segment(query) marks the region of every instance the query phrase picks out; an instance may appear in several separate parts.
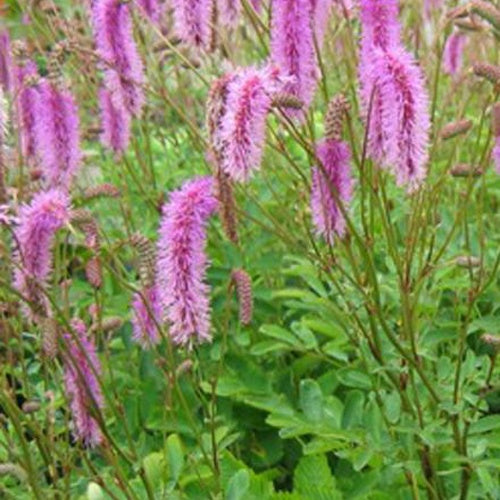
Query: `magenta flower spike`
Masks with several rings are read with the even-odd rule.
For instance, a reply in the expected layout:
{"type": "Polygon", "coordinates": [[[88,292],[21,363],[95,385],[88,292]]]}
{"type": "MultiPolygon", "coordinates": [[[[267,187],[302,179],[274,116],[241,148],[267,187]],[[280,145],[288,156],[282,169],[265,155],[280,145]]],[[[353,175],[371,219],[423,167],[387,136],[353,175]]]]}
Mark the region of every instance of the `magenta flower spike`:
{"type": "Polygon", "coordinates": [[[285,86],[283,91],[296,97],[304,104],[302,110],[290,110],[286,112],[290,115],[302,119],[313,99],[318,75],[317,60],[315,53],[311,0],[273,0],[272,5],[271,40],[271,59],[274,64],[279,67],[284,75],[291,77],[289,82],[285,86]]]}
{"type": "Polygon", "coordinates": [[[29,60],[25,65],[16,67],[15,70],[16,77],[15,82],[15,109],[17,117],[18,129],[22,155],[25,159],[34,158],[36,149],[36,131],[35,127],[36,121],[36,109],[38,97],[38,89],[26,83],[30,77],[36,77],[38,74],[36,64],[29,60]]]}
{"type": "Polygon", "coordinates": [[[98,55],[102,60],[105,85],[111,94],[116,106],[123,106],[132,114],[136,116],[140,114],[144,103],[144,95],[142,87],[144,81],[143,66],[133,37],[132,24],[129,4],[120,0],[94,0],[92,7],[94,33],[98,55]]]}
{"type": "Polygon", "coordinates": [[[134,294],[132,301],[132,308],[133,314],[132,318],[133,332],[133,337],[134,341],[140,344],[144,348],[148,348],[160,342],[160,336],[157,325],[160,325],[162,321],[162,311],[159,291],[157,285],[142,289],[142,294],[144,298],[138,293],[134,294]]]}
{"type": "Polygon", "coordinates": [[[267,67],[261,70],[253,68],[247,68],[236,74],[235,78],[229,81],[227,88],[227,100],[224,106],[226,111],[221,120],[221,126],[219,140],[222,145],[222,168],[233,180],[240,181],[248,180],[252,172],[260,167],[265,141],[266,119],[272,105],[272,95],[279,86],[279,71],[275,68],[267,67]]]}
{"type": "MultiPolygon", "coordinates": [[[[22,206],[19,211],[19,224],[15,233],[15,240],[18,247],[15,253],[17,266],[14,271],[14,287],[35,306],[41,306],[46,312],[49,305],[45,296],[41,291],[47,286],[48,280],[52,267],[52,258],[51,249],[54,237],[57,231],[69,221],[69,200],[66,194],[58,190],[49,190],[51,191],[37,193],[29,205],[22,206]]],[[[29,307],[25,307],[24,312],[28,318],[35,319],[35,315],[31,312],[29,307]]]]}
{"type": "Polygon", "coordinates": [[[450,75],[456,75],[460,70],[462,66],[463,52],[466,41],[466,37],[464,34],[457,32],[453,32],[447,40],[445,46],[443,56],[443,67],[445,72],[450,75]]]}
{"type": "Polygon", "coordinates": [[[88,446],[93,447],[101,443],[103,438],[98,422],[92,414],[92,408],[96,408],[98,412],[104,407],[104,401],[97,376],[101,370],[95,344],[88,332],[84,323],[77,318],[72,321],[73,334],[68,333],[64,336],[68,351],[64,358],[64,379],[66,391],[69,398],[75,437],[88,446]],[[74,338],[76,334],[78,341],[74,338]]]}
{"type": "Polygon", "coordinates": [[[384,163],[394,168],[398,184],[407,186],[410,193],[419,187],[426,175],[426,165],[428,158],[428,148],[430,128],[430,122],[428,97],[423,74],[412,55],[401,49],[395,51],[379,54],[373,64],[373,68],[380,108],[380,125],[383,137],[384,153],[384,163]]]}
{"type": "Polygon", "coordinates": [[[13,64],[12,60],[11,51],[10,37],[8,32],[9,31],[5,30],[0,33],[0,85],[6,93],[11,92],[14,84],[13,79],[13,64]]]}
{"type": "Polygon", "coordinates": [[[349,147],[345,142],[334,139],[326,139],[318,144],[316,154],[323,168],[316,166],[312,172],[311,207],[313,222],[318,234],[323,236],[331,245],[335,235],[342,237],[345,233],[345,219],[332,192],[334,192],[346,209],[352,197],[353,182],[351,176],[351,155],[349,147]]]}
{"type": "Polygon", "coordinates": [[[109,91],[102,87],[99,92],[99,98],[102,132],[100,138],[103,145],[113,151],[119,156],[127,149],[130,140],[131,124],[131,116],[129,112],[121,103],[115,104],[109,91]]]}
{"type": "Polygon", "coordinates": [[[241,16],[241,0],[217,0],[218,19],[223,26],[233,27],[237,26],[241,16]]]}
{"type": "Polygon", "coordinates": [[[333,3],[333,0],[310,0],[311,4],[313,20],[314,32],[315,37],[318,48],[321,48],[328,23],[333,3]]]}
{"type": "Polygon", "coordinates": [[[156,24],[160,22],[163,11],[163,6],[159,0],[136,0],[136,3],[143,14],[146,17],[156,24]]]}
{"type": "Polygon", "coordinates": [[[193,47],[206,49],[210,46],[212,34],[211,24],[213,16],[213,0],[173,0],[173,4],[174,26],[176,34],[182,42],[193,47]]]}
{"type": "Polygon", "coordinates": [[[200,342],[211,340],[210,327],[209,287],[205,282],[205,273],[207,266],[207,258],[205,252],[207,218],[217,210],[217,202],[213,190],[213,179],[208,176],[187,181],[179,190],[172,192],[168,203],[164,204],[158,246],[157,272],[159,292],[162,308],[170,325],[170,335],[175,343],[185,346],[196,340],[200,342]]]}
{"type": "Polygon", "coordinates": [[[44,176],[49,187],[58,187],[69,190],[71,183],[81,164],[80,138],[78,109],[74,98],[69,90],[57,87],[54,83],[44,79],[39,86],[38,97],[35,108],[35,134],[36,150],[39,157],[44,176]]]}

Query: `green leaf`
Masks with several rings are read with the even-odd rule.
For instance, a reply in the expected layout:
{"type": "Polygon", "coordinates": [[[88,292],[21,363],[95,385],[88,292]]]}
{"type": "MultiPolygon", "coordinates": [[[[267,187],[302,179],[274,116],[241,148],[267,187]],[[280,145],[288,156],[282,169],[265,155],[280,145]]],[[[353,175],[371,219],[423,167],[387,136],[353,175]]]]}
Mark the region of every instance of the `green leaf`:
{"type": "Polygon", "coordinates": [[[346,398],[342,420],[342,428],[347,429],[355,427],[359,425],[363,414],[364,399],[364,393],[358,390],[354,390],[349,392],[346,398]]]}
{"type": "Polygon", "coordinates": [[[226,491],[226,500],[241,500],[247,492],[249,488],[250,484],[250,476],[249,472],[245,469],[241,469],[232,476],[228,483],[226,491]]]}
{"type": "Polygon", "coordinates": [[[172,488],[176,485],[179,479],[182,470],[184,466],[184,455],[180,438],[177,434],[171,434],[167,439],[167,444],[166,442],[170,474],[170,479],[169,483],[172,488]]]}
{"type": "Polygon", "coordinates": [[[290,351],[290,346],[282,342],[278,342],[274,340],[265,340],[267,341],[262,341],[256,344],[251,348],[250,353],[251,355],[258,356],[266,354],[273,352],[284,351],[290,351]]]}
{"type": "Polygon", "coordinates": [[[336,483],[330,469],[325,455],[320,455],[312,455],[304,456],[300,461],[294,473],[294,489],[306,499],[323,500],[337,500],[343,497],[336,489],[336,483]]]}
{"type": "Polygon", "coordinates": [[[318,383],[311,379],[301,380],[299,391],[299,397],[300,407],[307,419],[313,422],[319,422],[323,417],[323,395],[320,387],[318,383]]]}
{"type": "Polygon", "coordinates": [[[472,424],[469,429],[469,434],[471,435],[475,434],[479,434],[497,429],[500,429],[500,415],[490,415],[480,419],[472,424]]]}
{"type": "Polygon", "coordinates": [[[161,452],[155,452],[150,454],[143,459],[143,464],[146,475],[148,479],[155,488],[159,486],[163,481],[165,477],[166,473],[165,466],[166,466],[164,456],[161,452]]]}
{"type": "Polygon", "coordinates": [[[90,482],[88,485],[86,494],[88,500],[106,500],[106,496],[103,489],[102,490],[101,486],[94,482],[90,482]]]}
{"type": "Polygon", "coordinates": [[[298,348],[302,348],[302,345],[298,339],[292,333],[285,329],[277,325],[265,324],[267,325],[262,325],[259,331],[265,335],[271,337],[289,344],[298,348]]]}
{"type": "Polygon", "coordinates": [[[368,390],[372,387],[371,381],[369,376],[362,372],[353,369],[347,368],[342,368],[337,372],[337,376],[340,383],[346,386],[351,387],[368,390]]]}
{"type": "Polygon", "coordinates": [[[401,400],[399,395],[397,392],[393,392],[385,397],[384,405],[386,410],[386,416],[390,423],[394,424],[398,422],[400,418],[401,414],[401,400]]]}

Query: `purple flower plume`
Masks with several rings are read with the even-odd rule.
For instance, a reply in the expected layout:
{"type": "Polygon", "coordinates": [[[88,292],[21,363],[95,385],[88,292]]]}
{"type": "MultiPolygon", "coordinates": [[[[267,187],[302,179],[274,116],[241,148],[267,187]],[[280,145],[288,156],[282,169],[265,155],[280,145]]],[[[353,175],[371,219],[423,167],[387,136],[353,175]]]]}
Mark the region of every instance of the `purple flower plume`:
{"type": "Polygon", "coordinates": [[[398,0],[360,0],[362,32],[361,47],[362,57],[369,56],[373,49],[377,49],[388,50],[400,44],[400,25],[398,19],[398,0]]]}
{"type": "Polygon", "coordinates": [[[222,25],[225,26],[236,27],[240,19],[241,11],[241,0],[217,0],[217,6],[219,19],[222,25]]]}
{"type": "Polygon", "coordinates": [[[352,197],[352,181],[350,167],[351,155],[349,147],[345,142],[334,139],[326,139],[318,144],[316,154],[323,168],[315,167],[312,172],[311,208],[313,220],[317,233],[323,236],[328,242],[333,243],[333,235],[343,236],[345,232],[345,219],[332,192],[336,193],[339,199],[346,208],[352,197]]]}
{"type": "Polygon", "coordinates": [[[103,145],[118,154],[122,153],[127,149],[130,138],[131,116],[128,110],[120,103],[115,104],[109,91],[102,87],[99,92],[99,99],[102,131],[100,139],[103,145]]]}
{"type": "MultiPolygon", "coordinates": [[[[47,311],[48,305],[45,295],[40,291],[46,286],[52,266],[51,248],[55,234],[69,219],[69,200],[66,194],[58,190],[49,190],[51,191],[38,193],[29,205],[21,206],[19,213],[19,225],[16,230],[15,234],[18,247],[15,253],[17,265],[14,272],[14,287],[21,293],[35,306],[40,306],[47,311]]],[[[23,310],[28,318],[34,318],[28,307],[23,310]]]]}
{"type": "Polygon", "coordinates": [[[213,0],[173,0],[173,5],[174,25],[176,34],[182,41],[188,45],[199,48],[208,48],[210,44],[212,35],[211,28],[213,5],[213,0]]]}
{"type": "Polygon", "coordinates": [[[322,46],[325,32],[327,27],[331,10],[333,4],[333,0],[310,0],[311,4],[314,30],[314,33],[316,37],[316,42],[319,49],[322,46]]]}
{"type": "Polygon", "coordinates": [[[99,411],[103,408],[104,404],[99,382],[96,375],[100,373],[100,364],[97,356],[95,343],[90,336],[84,323],[78,319],[73,319],[72,324],[74,334],[66,333],[65,338],[68,351],[64,360],[64,378],[67,395],[70,401],[75,436],[87,446],[95,446],[102,442],[102,434],[97,421],[92,414],[92,409],[99,411]]]}
{"type": "Polygon", "coordinates": [[[145,348],[152,346],[160,341],[160,336],[158,331],[157,324],[161,324],[162,318],[162,311],[159,291],[157,285],[142,289],[142,296],[138,293],[134,294],[132,301],[132,306],[133,314],[132,318],[133,332],[133,339],[145,348]],[[146,305],[144,299],[148,304],[146,305]]]}
{"type": "Polygon", "coordinates": [[[37,98],[38,94],[38,89],[34,86],[27,84],[27,80],[31,77],[34,77],[38,75],[36,64],[29,60],[25,65],[16,67],[15,70],[16,77],[15,82],[15,107],[19,131],[19,138],[22,154],[25,159],[34,158],[36,148],[35,131],[37,98]]]}
{"type": "Polygon", "coordinates": [[[39,156],[41,165],[46,181],[50,187],[59,187],[68,189],[81,163],[79,123],[78,109],[74,97],[68,89],[57,88],[55,84],[45,79],[39,86],[39,92],[35,108],[35,127],[36,149],[39,156]]]}
{"type": "Polygon", "coordinates": [[[124,106],[132,115],[139,115],[144,103],[144,96],[142,85],[144,81],[143,66],[133,37],[131,16],[129,4],[120,0],[95,0],[92,6],[93,21],[97,52],[103,63],[105,85],[111,94],[116,106],[124,106]]]}
{"type": "Polygon", "coordinates": [[[13,66],[11,52],[9,32],[5,30],[0,33],[0,85],[5,92],[11,92],[13,85],[13,66]]]}
{"type": "Polygon", "coordinates": [[[418,188],[425,177],[428,154],[427,150],[429,141],[430,119],[428,108],[428,97],[422,72],[412,55],[401,49],[392,52],[384,53],[379,53],[373,66],[374,75],[373,79],[375,83],[380,114],[379,119],[379,124],[383,133],[384,162],[386,166],[391,166],[395,169],[398,185],[406,184],[410,193],[418,188]]]}
{"type": "Polygon", "coordinates": [[[135,0],[141,12],[154,23],[159,23],[163,12],[163,7],[160,0],[135,0]]]}
{"type": "Polygon", "coordinates": [[[292,77],[283,90],[301,100],[304,106],[302,110],[287,111],[292,116],[303,118],[305,112],[311,103],[314,95],[318,73],[314,42],[311,0],[273,0],[272,5],[271,40],[271,61],[280,68],[284,75],[292,77]]]}
{"type": "Polygon", "coordinates": [[[157,274],[162,307],[170,324],[170,335],[176,344],[187,345],[194,335],[201,342],[211,339],[210,327],[209,286],[204,282],[207,259],[205,252],[207,218],[217,209],[217,201],[213,192],[213,179],[209,177],[192,179],[184,184],[181,189],[171,193],[170,200],[163,208],[158,247],[157,274]]]}
{"type": "Polygon", "coordinates": [[[253,170],[259,168],[262,156],[265,139],[266,119],[272,105],[272,95],[279,86],[279,73],[277,69],[267,67],[261,70],[250,68],[243,70],[230,80],[227,86],[227,100],[224,106],[225,113],[221,120],[219,140],[222,152],[221,165],[222,169],[236,181],[246,181],[253,170]]]}
{"type": "Polygon", "coordinates": [[[450,75],[455,75],[460,71],[462,64],[464,46],[466,42],[466,36],[458,31],[450,35],[446,42],[443,57],[443,66],[446,73],[450,75]]]}

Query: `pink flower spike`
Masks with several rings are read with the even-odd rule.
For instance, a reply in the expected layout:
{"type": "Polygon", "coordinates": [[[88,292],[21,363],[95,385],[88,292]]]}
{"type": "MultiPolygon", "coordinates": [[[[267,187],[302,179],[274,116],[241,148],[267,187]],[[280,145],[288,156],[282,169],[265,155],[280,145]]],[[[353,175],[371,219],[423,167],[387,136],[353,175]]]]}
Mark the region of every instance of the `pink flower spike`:
{"type": "Polygon", "coordinates": [[[78,319],[74,319],[71,324],[75,334],[68,333],[64,335],[68,351],[64,358],[64,380],[66,390],[70,403],[75,436],[87,446],[93,447],[101,443],[103,438],[98,422],[92,414],[92,407],[99,411],[103,409],[104,402],[99,382],[96,375],[100,374],[101,369],[94,341],[90,336],[84,323],[78,319]],[[78,341],[74,338],[76,334],[78,341]]]}
{"type": "Polygon", "coordinates": [[[206,49],[210,46],[212,34],[212,29],[211,24],[213,15],[213,0],[173,0],[174,29],[177,35],[184,43],[193,47],[206,49]]]}
{"type": "Polygon", "coordinates": [[[360,0],[361,18],[362,32],[361,47],[362,55],[375,49],[387,50],[399,46],[401,42],[400,35],[400,26],[398,18],[398,0],[360,0]]]}
{"type": "Polygon", "coordinates": [[[313,100],[318,72],[314,43],[311,0],[273,0],[272,5],[271,40],[271,59],[274,64],[279,67],[283,74],[292,78],[285,86],[283,91],[298,98],[304,105],[302,110],[288,110],[287,113],[292,116],[303,119],[308,108],[313,100]]]}
{"type": "Polygon", "coordinates": [[[24,66],[17,66],[15,69],[16,76],[15,83],[15,108],[17,116],[17,121],[19,129],[19,138],[22,154],[25,159],[29,159],[35,157],[36,143],[36,109],[38,97],[38,89],[27,84],[27,80],[38,75],[36,64],[29,60],[24,66]]]}
{"type": "Polygon", "coordinates": [[[142,347],[146,349],[160,342],[160,335],[156,324],[161,324],[162,318],[162,313],[159,290],[155,285],[142,290],[142,294],[144,298],[139,293],[134,294],[132,302],[133,318],[132,316],[133,334],[133,338],[135,342],[139,343],[142,347]],[[144,299],[147,301],[147,307],[144,301],[144,299]]]}
{"type": "Polygon", "coordinates": [[[241,13],[241,0],[217,0],[217,6],[219,19],[222,25],[229,27],[233,27],[237,26],[240,19],[241,13]]]}
{"type": "MultiPolygon", "coordinates": [[[[58,190],[49,190],[51,191],[38,193],[29,205],[22,206],[19,211],[19,225],[15,233],[18,247],[15,253],[15,258],[17,265],[14,272],[14,287],[21,293],[35,306],[40,306],[47,312],[49,305],[47,300],[41,290],[46,288],[52,267],[52,260],[51,249],[54,237],[57,231],[69,221],[69,200],[66,194],[58,190]]],[[[29,319],[36,319],[27,306],[23,311],[29,319]]]]}
{"type": "Polygon", "coordinates": [[[253,68],[248,68],[236,74],[235,78],[229,81],[227,88],[227,100],[225,104],[226,111],[221,121],[220,138],[219,136],[222,152],[222,169],[233,179],[237,181],[247,181],[252,172],[260,167],[265,141],[266,119],[272,105],[272,93],[279,87],[277,69],[267,68],[260,70],[253,68]]]}
{"type": "Polygon", "coordinates": [[[327,139],[318,144],[316,154],[321,163],[323,168],[318,166],[313,169],[312,176],[311,205],[312,217],[317,233],[321,235],[332,245],[335,234],[341,237],[345,234],[345,219],[332,192],[336,193],[338,198],[346,209],[351,199],[353,186],[350,167],[351,155],[349,147],[345,142],[332,139],[327,139]]]}
{"type": "Polygon", "coordinates": [[[72,95],[67,89],[59,89],[51,82],[44,80],[39,87],[39,97],[36,102],[36,113],[35,126],[36,148],[40,158],[41,165],[46,181],[50,187],[60,187],[64,189],[69,189],[71,183],[81,164],[81,156],[78,108],[72,95]]]}
{"type": "Polygon", "coordinates": [[[169,202],[164,205],[159,233],[157,271],[161,305],[170,324],[170,335],[175,343],[186,346],[192,342],[194,336],[200,342],[211,340],[210,325],[209,286],[204,282],[207,265],[207,258],[205,252],[207,218],[217,210],[217,201],[213,192],[213,179],[208,176],[187,181],[179,190],[172,192],[169,202]]]}
{"type": "Polygon", "coordinates": [[[318,48],[322,48],[325,33],[328,23],[333,3],[333,0],[310,0],[311,4],[315,37],[318,48]]]}
{"type": "Polygon", "coordinates": [[[495,144],[493,148],[492,153],[493,160],[495,165],[496,173],[500,175],[500,136],[499,136],[495,138],[495,144]]]}
{"type": "Polygon", "coordinates": [[[152,23],[159,24],[160,20],[163,13],[163,6],[159,0],[135,0],[140,10],[144,16],[150,19],[152,23]]]}
{"type": "Polygon", "coordinates": [[[12,60],[11,51],[10,37],[8,32],[9,31],[5,30],[0,33],[0,85],[6,93],[11,92],[14,84],[13,79],[13,64],[12,60]]]}
{"type": "Polygon", "coordinates": [[[109,91],[102,87],[99,92],[99,98],[101,121],[102,128],[101,139],[102,144],[116,153],[120,155],[127,149],[130,140],[131,122],[131,116],[128,110],[120,104],[115,105],[109,91]]]}
{"type": "Polygon", "coordinates": [[[443,66],[446,73],[450,75],[455,75],[461,70],[463,56],[463,52],[466,41],[466,36],[458,31],[450,35],[446,42],[443,57],[443,66]]]}
{"type": "Polygon", "coordinates": [[[426,165],[428,158],[428,148],[430,128],[430,122],[428,97],[423,74],[412,55],[401,49],[386,53],[379,53],[373,65],[374,74],[380,106],[380,124],[383,135],[385,164],[394,168],[399,185],[406,184],[410,193],[418,188],[426,176],[426,165]]]}
{"type": "Polygon", "coordinates": [[[93,22],[97,51],[103,63],[105,85],[111,94],[116,106],[124,106],[132,115],[139,116],[144,103],[144,95],[142,87],[144,81],[143,66],[133,36],[132,23],[129,4],[120,0],[95,0],[92,5],[93,22]]]}

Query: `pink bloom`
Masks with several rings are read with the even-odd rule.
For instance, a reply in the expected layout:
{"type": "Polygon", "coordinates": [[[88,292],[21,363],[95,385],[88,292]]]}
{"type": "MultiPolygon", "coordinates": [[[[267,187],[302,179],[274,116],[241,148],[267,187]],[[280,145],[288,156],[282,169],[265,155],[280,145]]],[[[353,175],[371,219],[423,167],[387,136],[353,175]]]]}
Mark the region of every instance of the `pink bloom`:
{"type": "Polygon", "coordinates": [[[466,36],[458,32],[455,32],[450,35],[446,42],[443,57],[443,66],[446,73],[450,75],[455,75],[460,71],[462,64],[464,46],[466,42],[466,36]]]}
{"type": "Polygon", "coordinates": [[[170,334],[176,344],[187,345],[195,334],[199,342],[210,340],[210,327],[209,286],[204,282],[207,263],[207,258],[205,253],[206,227],[209,216],[217,209],[217,201],[213,193],[213,179],[209,177],[192,179],[184,184],[181,189],[172,193],[169,201],[163,208],[163,212],[158,245],[157,276],[162,307],[170,324],[170,334]]]}
{"type": "Polygon", "coordinates": [[[36,87],[27,84],[26,81],[30,77],[34,77],[38,75],[36,64],[29,60],[24,66],[19,66],[15,68],[16,77],[15,84],[15,106],[19,128],[19,138],[21,146],[22,155],[26,159],[34,157],[36,148],[35,143],[36,142],[35,135],[36,111],[38,91],[36,87]]]}
{"type": "Polygon", "coordinates": [[[93,21],[96,44],[99,57],[103,60],[104,78],[106,87],[111,94],[116,106],[123,105],[132,115],[139,115],[144,103],[144,97],[142,86],[144,81],[143,66],[133,36],[130,12],[130,6],[121,0],[95,0],[92,5],[93,21]]]}
{"type": "Polygon", "coordinates": [[[0,33],[0,85],[6,93],[12,91],[13,81],[13,66],[11,54],[10,41],[9,33],[5,30],[0,33]]]}
{"type": "Polygon", "coordinates": [[[222,169],[236,181],[247,181],[252,171],[259,168],[261,161],[265,140],[266,118],[271,108],[272,100],[271,94],[276,90],[278,73],[275,69],[271,68],[260,70],[253,68],[248,68],[236,74],[235,78],[228,83],[227,90],[227,100],[225,104],[226,111],[221,121],[220,140],[222,147],[222,169]]]}
{"type": "Polygon", "coordinates": [[[95,446],[102,442],[102,435],[97,421],[92,414],[92,407],[98,411],[102,409],[104,405],[103,397],[97,376],[101,371],[99,360],[97,356],[95,343],[90,336],[84,323],[80,319],[75,319],[71,322],[74,333],[68,333],[64,336],[68,351],[64,358],[64,378],[67,395],[70,401],[75,436],[87,446],[95,446]]]}
{"type": "Polygon", "coordinates": [[[326,28],[328,24],[329,18],[331,11],[333,0],[310,0],[312,9],[313,22],[314,28],[314,32],[318,48],[321,48],[323,41],[326,28]]]}
{"type": "Polygon", "coordinates": [[[173,0],[173,8],[175,32],[180,39],[185,43],[191,46],[199,48],[208,48],[210,44],[212,35],[211,30],[213,0],[173,0]]]}
{"type": "Polygon", "coordinates": [[[495,144],[493,148],[492,154],[494,162],[496,168],[496,172],[500,175],[500,136],[499,136],[495,138],[495,144]]]}
{"type": "Polygon", "coordinates": [[[68,190],[72,180],[80,166],[81,160],[79,125],[78,109],[73,96],[68,90],[57,88],[52,82],[44,81],[39,85],[39,97],[36,102],[35,136],[37,149],[45,179],[50,187],[61,187],[68,190]]]}
{"type": "Polygon", "coordinates": [[[122,153],[127,149],[130,139],[131,117],[129,111],[120,104],[115,105],[109,91],[102,87],[99,92],[99,99],[102,131],[101,138],[103,145],[118,154],[122,153]]]}
{"type": "Polygon", "coordinates": [[[163,7],[161,4],[160,0],[135,0],[140,9],[142,13],[154,23],[159,23],[161,16],[163,12],[163,7]]]}
{"type": "Polygon", "coordinates": [[[409,193],[419,187],[426,174],[426,165],[428,158],[428,148],[430,125],[430,118],[428,110],[428,97],[423,74],[412,55],[401,49],[386,53],[379,53],[373,65],[373,79],[375,83],[380,114],[378,118],[382,136],[385,165],[391,166],[395,169],[398,185],[407,184],[409,193]]]}
{"type": "Polygon", "coordinates": [[[280,68],[284,75],[292,77],[285,87],[283,91],[296,97],[302,101],[304,105],[303,110],[287,111],[292,116],[303,118],[305,112],[311,103],[314,96],[318,72],[312,25],[312,13],[311,0],[273,0],[272,7],[271,38],[271,61],[280,68]]]}
{"type": "Polygon", "coordinates": [[[217,0],[217,6],[219,19],[222,25],[225,26],[236,27],[240,19],[241,11],[241,0],[217,0]]]}
{"type": "Polygon", "coordinates": [[[318,144],[316,154],[324,168],[314,167],[312,174],[311,207],[313,220],[317,233],[323,236],[328,242],[333,243],[334,233],[341,237],[345,232],[345,219],[332,192],[335,193],[346,209],[352,197],[352,181],[350,168],[351,154],[348,146],[345,142],[332,139],[327,139],[318,144]]]}
{"type": "Polygon", "coordinates": [[[162,313],[159,290],[155,285],[142,290],[142,294],[147,302],[147,307],[140,293],[134,294],[132,302],[133,315],[132,319],[133,331],[133,339],[145,348],[159,343],[160,337],[157,324],[161,324],[162,313]]]}
{"type": "MultiPolygon", "coordinates": [[[[48,279],[52,266],[51,248],[55,234],[69,219],[69,200],[66,194],[57,190],[49,190],[51,191],[38,193],[29,205],[22,206],[19,211],[19,225],[15,233],[18,247],[15,253],[17,265],[14,272],[14,286],[21,293],[34,305],[42,306],[47,311],[48,305],[46,297],[40,291],[47,286],[48,279]]],[[[27,317],[34,318],[27,307],[25,311],[27,317]]]]}
{"type": "Polygon", "coordinates": [[[400,36],[400,25],[398,19],[398,0],[360,0],[362,33],[361,46],[362,57],[367,58],[373,49],[377,49],[388,50],[397,46],[401,43],[400,36]]]}

